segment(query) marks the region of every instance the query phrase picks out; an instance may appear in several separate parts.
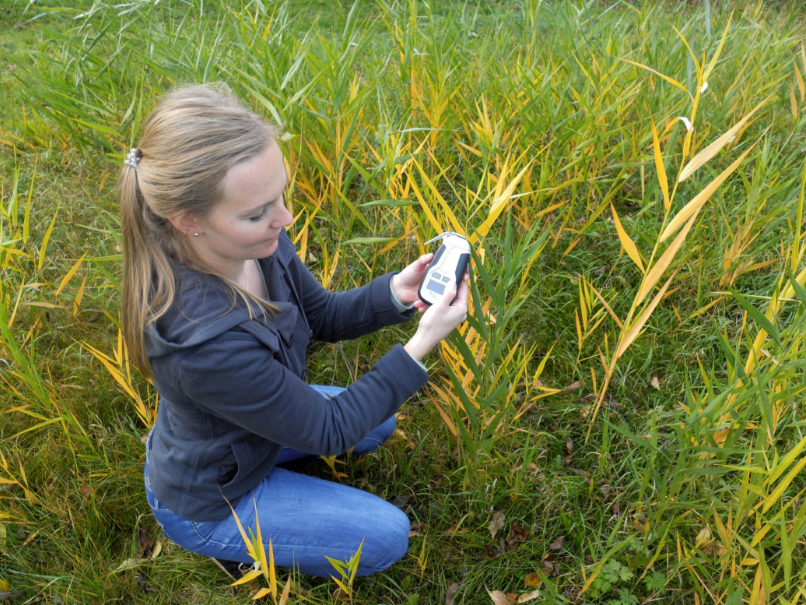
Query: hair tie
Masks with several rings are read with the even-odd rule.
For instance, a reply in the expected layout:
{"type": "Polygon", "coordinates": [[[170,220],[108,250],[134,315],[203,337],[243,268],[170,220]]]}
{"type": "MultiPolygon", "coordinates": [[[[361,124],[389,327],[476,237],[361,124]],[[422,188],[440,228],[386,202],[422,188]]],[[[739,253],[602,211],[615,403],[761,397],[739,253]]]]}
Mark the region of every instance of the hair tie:
{"type": "Polygon", "coordinates": [[[124,162],[125,165],[131,167],[135,169],[137,168],[141,157],[137,148],[131,148],[124,162]]]}

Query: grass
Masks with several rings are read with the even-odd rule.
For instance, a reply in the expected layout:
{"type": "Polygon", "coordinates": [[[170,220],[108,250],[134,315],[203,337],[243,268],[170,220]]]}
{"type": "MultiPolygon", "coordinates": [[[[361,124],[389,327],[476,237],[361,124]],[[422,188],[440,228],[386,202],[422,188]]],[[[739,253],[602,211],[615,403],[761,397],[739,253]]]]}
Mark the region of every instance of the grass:
{"type": "MultiPolygon", "coordinates": [[[[540,591],[533,603],[800,603],[806,574],[803,427],[803,161],[806,63],[801,7],[711,2],[711,40],[706,37],[701,3],[559,3],[385,2],[330,5],[235,3],[226,11],[215,2],[112,3],[15,3],[0,15],[0,103],[9,109],[0,118],[0,327],[0,454],[0,592],[17,592],[14,602],[247,602],[264,584],[230,589],[217,567],[165,541],[148,510],[142,489],[142,443],[155,402],[153,390],[129,368],[117,336],[120,252],[113,187],[119,165],[154,99],[172,83],[224,79],[251,107],[285,123],[295,223],[290,232],[303,258],[324,284],[343,290],[413,260],[433,234],[448,227],[478,238],[473,317],[465,333],[431,357],[433,384],[401,409],[400,432],[380,451],[337,467],[345,481],[403,506],[414,526],[408,555],[387,572],[354,582],[353,603],[389,603],[480,603],[540,591]],[[678,233],[662,234],[687,203],[748,150],[746,158],[704,204],[655,287],[640,287],[678,233]],[[742,133],[688,178],[677,182],[683,167],[769,96],[742,133]],[[671,281],[634,342],[618,348],[633,322],[670,276],[671,281]],[[544,244],[511,261],[530,228],[544,244]],[[686,128],[678,116],[693,117],[693,136],[686,128]],[[724,30],[725,42],[707,78],[724,30]]],[[[309,370],[312,382],[348,384],[414,328],[408,324],[353,342],[313,347],[309,370]]],[[[297,577],[288,603],[335,603],[334,582],[297,577]]],[[[298,469],[332,479],[327,465],[299,465],[298,469]]]]}

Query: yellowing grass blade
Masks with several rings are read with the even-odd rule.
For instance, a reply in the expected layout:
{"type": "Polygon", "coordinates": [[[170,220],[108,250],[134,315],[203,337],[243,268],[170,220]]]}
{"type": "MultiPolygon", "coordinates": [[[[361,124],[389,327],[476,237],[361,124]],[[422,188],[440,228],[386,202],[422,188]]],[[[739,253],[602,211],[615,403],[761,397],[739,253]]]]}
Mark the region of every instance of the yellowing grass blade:
{"type": "Polygon", "coordinates": [[[409,182],[418,200],[423,211],[434,229],[438,233],[442,233],[444,230],[441,224],[434,215],[424,199],[416,184],[415,180],[410,175],[409,182]]]}
{"type": "Polygon", "coordinates": [[[693,225],[696,219],[696,213],[681,231],[669,247],[646,275],[636,300],[636,304],[640,304],[655,285],[668,267],[682,244],[688,232],[693,225]]]}
{"type": "Polygon", "coordinates": [[[75,274],[86,256],[87,252],[85,252],[63,278],[55,294],[57,297],[75,274]]]}
{"type": "Polygon", "coordinates": [[[686,89],[684,85],[670,77],[663,74],[649,67],[639,63],[626,59],[620,59],[623,61],[629,63],[646,70],[660,77],[673,85],[678,88],[684,91],[691,98],[693,98],[690,92],[686,89]]]}
{"type": "Polygon", "coordinates": [[[645,272],[637,247],[623,228],[616,211],[611,203],[611,209],[619,239],[620,239],[622,245],[629,256],[643,273],[645,272]]]}
{"type": "Polygon", "coordinates": [[[289,575],[282,594],[280,599],[278,605],[286,605],[287,601],[289,597],[292,583],[292,577],[289,575]]]}
{"type": "Polygon", "coordinates": [[[232,586],[236,586],[248,583],[258,577],[262,574],[262,570],[258,568],[259,569],[254,569],[246,574],[235,582],[230,585],[232,586]]]}
{"type": "Polygon", "coordinates": [[[731,14],[728,21],[719,44],[715,53],[708,65],[703,76],[703,81],[707,82],[708,78],[713,70],[720,55],[728,33],[729,28],[731,24],[732,18],[732,14],[731,14]]]}
{"type": "Polygon", "coordinates": [[[794,62],[794,72],[798,88],[800,95],[801,102],[806,101],[806,85],[798,67],[796,59],[794,62]]]}
{"type": "Polygon", "coordinates": [[[754,148],[759,140],[744,152],[741,156],[689,202],[684,208],[680,210],[670,222],[662,234],[659,241],[663,242],[686,222],[690,218],[697,215],[702,207],[710,198],[719,186],[734,172],[747,156],[754,148]]]}
{"type": "Polygon", "coordinates": [[[635,339],[663,297],[674,276],[673,274],[667,281],[661,289],[655,296],[652,301],[630,328],[630,330],[623,336],[614,356],[614,362],[621,356],[635,339]]]}
{"type": "Polygon", "coordinates": [[[654,156],[658,178],[664,199],[664,205],[667,211],[670,209],[670,202],[668,185],[668,181],[662,156],[658,134],[653,120],[651,123],[652,128],[654,156]]]}
{"type": "Polygon", "coordinates": [[[488,217],[485,220],[468,239],[469,243],[474,244],[481,238],[485,237],[493,225],[505,208],[515,189],[526,172],[531,167],[531,163],[523,168],[509,183],[501,195],[493,201],[488,217]]]}
{"type": "Polygon", "coordinates": [[[255,551],[251,542],[247,536],[245,531],[238,517],[233,508],[227,499],[225,498],[232,511],[237,526],[251,558],[256,561],[259,559],[255,551]]]}
{"type": "Polygon", "coordinates": [[[455,232],[464,235],[464,231],[448,205],[433,183],[425,173],[419,163],[415,161],[415,164],[422,178],[444,210],[445,214],[453,228],[455,232]]]}
{"type": "Polygon", "coordinates": [[[60,202],[59,202],[55,211],[52,219],[44,235],[42,242],[37,269],[40,270],[42,269],[46,255],[47,247],[60,207],[60,202]]]}

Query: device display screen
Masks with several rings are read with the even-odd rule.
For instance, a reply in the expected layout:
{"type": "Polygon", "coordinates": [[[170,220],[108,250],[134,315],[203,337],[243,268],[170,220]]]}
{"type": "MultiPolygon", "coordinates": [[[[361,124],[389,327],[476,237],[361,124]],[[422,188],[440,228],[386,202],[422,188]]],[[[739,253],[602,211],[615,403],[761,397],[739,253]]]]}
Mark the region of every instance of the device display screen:
{"type": "Polygon", "coordinates": [[[444,285],[432,279],[428,284],[427,289],[435,292],[441,295],[444,293],[444,285]]]}

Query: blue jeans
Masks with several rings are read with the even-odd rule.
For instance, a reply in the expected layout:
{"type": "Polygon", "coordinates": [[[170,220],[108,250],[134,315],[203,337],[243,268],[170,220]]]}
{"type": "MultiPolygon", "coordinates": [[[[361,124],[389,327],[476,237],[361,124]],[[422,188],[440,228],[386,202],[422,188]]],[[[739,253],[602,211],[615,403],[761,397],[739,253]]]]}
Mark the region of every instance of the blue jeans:
{"type": "MultiPolygon", "coordinates": [[[[367,575],[387,568],[404,556],[408,548],[409,520],[403,512],[383,499],[358,489],[291,471],[275,466],[264,480],[240,499],[234,509],[248,536],[250,530],[256,535],[256,511],[268,557],[268,545],[271,538],[276,567],[295,568],[306,574],[322,577],[338,574],[324,556],[345,561],[354,555],[363,539],[363,545],[357,575],[367,575]]],[[[252,562],[233,516],[218,521],[195,522],[184,519],[167,508],[157,499],[149,487],[148,462],[151,440],[150,434],[146,445],[145,486],[148,504],[167,537],[186,549],[206,556],[248,563],[252,562]]],[[[357,455],[376,449],[395,431],[394,416],[370,432],[353,450],[357,455]]],[[[309,457],[307,453],[283,446],[276,464],[309,457]]],[[[311,385],[326,396],[334,395],[344,390],[340,387],[311,385]]]]}

